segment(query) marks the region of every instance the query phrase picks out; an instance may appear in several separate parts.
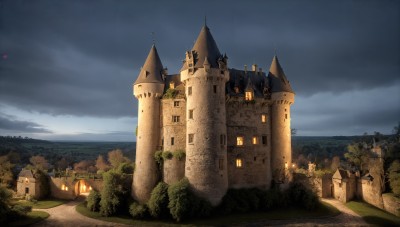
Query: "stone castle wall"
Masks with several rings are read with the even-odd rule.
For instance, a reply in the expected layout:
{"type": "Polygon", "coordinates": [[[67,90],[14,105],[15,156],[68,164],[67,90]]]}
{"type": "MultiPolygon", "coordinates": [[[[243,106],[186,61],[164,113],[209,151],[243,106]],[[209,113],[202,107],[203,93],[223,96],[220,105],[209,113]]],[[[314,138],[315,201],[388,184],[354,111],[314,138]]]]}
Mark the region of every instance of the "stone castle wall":
{"type": "Polygon", "coordinates": [[[42,196],[40,192],[40,184],[35,178],[31,178],[19,177],[17,181],[17,195],[20,196],[24,196],[27,194],[29,194],[32,198],[36,199],[40,199],[42,196]],[[28,188],[29,192],[30,193],[24,193],[26,192],[26,188],[28,188]]]}
{"type": "Polygon", "coordinates": [[[228,148],[227,152],[228,158],[228,183],[230,188],[242,188],[257,187],[265,189],[270,187],[271,180],[270,157],[271,145],[270,138],[270,123],[268,103],[260,99],[253,102],[245,102],[243,97],[232,98],[226,103],[227,113],[227,142],[228,148]],[[243,145],[237,145],[237,137],[244,137],[243,145]],[[266,121],[264,124],[261,119],[262,114],[266,115],[266,121]],[[237,166],[237,159],[241,159],[241,166],[237,166]],[[253,144],[253,136],[256,140],[256,144],[253,144]]]}
{"type": "Polygon", "coordinates": [[[184,178],[185,174],[185,157],[181,160],[179,160],[175,157],[163,161],[163,181],[168,184],[172,184],[177,182],[183,178],[184,178]]]}

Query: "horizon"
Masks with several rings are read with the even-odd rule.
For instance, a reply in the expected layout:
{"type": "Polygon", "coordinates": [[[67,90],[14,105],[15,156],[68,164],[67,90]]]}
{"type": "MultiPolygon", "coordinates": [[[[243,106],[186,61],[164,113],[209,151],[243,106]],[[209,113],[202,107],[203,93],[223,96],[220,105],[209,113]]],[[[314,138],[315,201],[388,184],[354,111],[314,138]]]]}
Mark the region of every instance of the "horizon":
{"type": "Polygon", "coordinates": [[[400,42],[399,1],[350,1],[321,2],[317,0],[298,2],[289,0],[277,1],[232,2],[228,1],[176,2],[160,2],[156,1],[136,2],[123,1],[113,2],[101,2],[83,1],[76,2],[47,0],[36,2],[15,0],[2,2],[0,9],[0,117],[0,134],[18,135],[47,140],[82,141],[136,141],[135,130],[137,123],[137,101],[132,94],[132,84],[136,79],[152,44],[156,43],[163,66],[168,68],[169,74],[178,73],[186,50],[191,49],[204,23],[204,14],[207,14],[207,23],[220,51],[229,57],[228,68],[244,69],[244,65],[258,64],[267,73],[275,52],[279,56],[280,62],[296,95],[291,111],[292,128],[296,128],[298,136],[348,136],[375,133],[390,134],[400,120],[400,42]],[[152,12],[151,20],[142,20],[148,17],[148,12],[152,12]],[[238,17],[244,11],[253,13],[238,17]]]}

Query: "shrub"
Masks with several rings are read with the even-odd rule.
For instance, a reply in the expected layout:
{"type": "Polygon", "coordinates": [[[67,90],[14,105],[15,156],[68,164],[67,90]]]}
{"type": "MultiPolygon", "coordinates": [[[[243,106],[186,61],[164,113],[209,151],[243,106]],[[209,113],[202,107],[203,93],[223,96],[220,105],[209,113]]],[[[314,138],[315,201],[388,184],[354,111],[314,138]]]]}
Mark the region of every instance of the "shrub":
{"type": "Polygon", "coordinates": [[[129,210],[129,212],[135,220],[136,219],[144,219],[148,217],[148,209],[146,205],[144,203],[143,205],[136,202],[134,202],[130,205],[129,210]]]}
{"type": "Polygon", "coordinates": [[[86,197],[87,204],[87,208],[92,211],[99,211],[100,205],[101,196],[100,193],[94,190],[91,190],[89,194],[87,198],[86,197]]]}
{"type": "Polygon", "coordinates": [[[294,182],[296,183],[291,183],[285,194],[287,194],[288,195],[292,205],[303,207],[307,209],[308,210],[312,210],[316,208],[319,202],[318,198],[313,191],[305,187],[303,184],[294,182]]]}
{"type": "Polygon", "coordinates": [[[164,151],[163,153],[162,151],[162,156],[163,160],[171,159],[173,156],[173,154],[169,151],[164,151]]]}
{"type": "Polygon", "coordinates": [[[159,150],[160,151],[156,151],[154,156],[156,163],[160,166],[162,165],[163,161],[163,157],[162,155],[163,151],[159,150]]]}
{"type": "Polygon", "coordinates": [[[129,174],[133,174],[134,167],[132,163],[129,163],[126,162],[122,163],[118,166],[117,171],[120,173],[129,174]]]}
{"type": "Polygon", "coordinates": [[[168,207],[173,218],[174,219],[179,222],[186,218],[188,218],[190,215],[191,206],[191,202],[189,198],[189,182],[187,178],[183,178],[183,179],[176,183],[171,185],[168,189],[168,193],[169,201],[168,207]]]}
{"type": "Polygon", "coordinates": [[[391,189],[395,196],[400,197],[400,164],[399,160],[396,160],[392,162],[388,170],[389,174],[388,173],[389,182],[391,189]]]}
{"type": "Polygon", "coordinates": [[[174,98],[178,92],[174,89],[170,88],[168,89],[167,89],[163,97],[163,98],[170,99],[174,98]]]}
{"type": "Polygon", "coordinates": [[[154,217],[157,218],[167,217],[169,213],[168,204],[169,201],[168,196],[168,186],[165,182],[160,182],[153,190],[151,194],[151,196],[148,202],[148,206],[150,214],[154,217]]]}
{"type": "Polygon", "coordinates": [[[31,206],[23,205],[14,205],[11,210],[17,214],[17,216],[25,216],[27,213],[32,211],[32,207],[31,206]]]}
{"type": "Polygon", "coordinates": [[[124,184],[124,174],[120,174],[113,170],[109,171],[104,173],[103,176],[103,187],[101,192],[100,209],[100,214],[103,216],[109,216],[115,214],[123,205],[123,196],[129,193],[124,184]]]}
{"type": "Polygon", "coordinates": [[[175,150],[177,151],[173,152],[173,158],[174,156],[177,160],[181,160],[185,158],[186,154],[184,150],[175,150]]]}

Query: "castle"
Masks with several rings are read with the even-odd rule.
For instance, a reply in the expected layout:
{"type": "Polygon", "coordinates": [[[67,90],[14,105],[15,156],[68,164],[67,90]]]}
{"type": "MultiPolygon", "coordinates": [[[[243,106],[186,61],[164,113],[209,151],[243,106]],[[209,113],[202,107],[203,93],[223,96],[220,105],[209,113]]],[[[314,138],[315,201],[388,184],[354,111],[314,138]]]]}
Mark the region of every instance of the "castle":
{"type": "Polygon", "coordinates": [[[222,55],[206,24],[201,30],[192,50],[188,51],[179,74],[169,74],[162,64],[155,45],[153,45],[133,87],[134,96],[138,99],[138,122],[135,167],[132,186],[132,197],[142,203],[147,202],[153,189],[160,180],[170,184],[174,183],[185,177],[189,180],[191,188],[197,195],[210,201],[214,205],[218,205],[228,188],[244,188],[257,187],[265,190],[271,187],[271,182],[283,184],[291,180],[290,168],[292,164],[291,151],[290,107],[294,100],[295,95],[281,67],[276,55],[274,56],[268,74],[254,64],[249,70],[246,65],[244,70],[229,68],[226,54],[222,55]],[[155,153],[159,150],[166,152],[184,151],[186,155],[183,159],[172,158],[164,161],[161,171],[155,160],[155,153]]]}

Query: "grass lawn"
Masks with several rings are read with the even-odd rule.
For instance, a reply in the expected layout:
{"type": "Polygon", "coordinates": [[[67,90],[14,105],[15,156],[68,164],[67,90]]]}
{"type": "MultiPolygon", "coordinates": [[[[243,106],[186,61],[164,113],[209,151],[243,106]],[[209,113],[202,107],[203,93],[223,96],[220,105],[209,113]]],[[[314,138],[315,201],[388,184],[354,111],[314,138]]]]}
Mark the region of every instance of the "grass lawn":
{"type": "MultiPolygon", "coordinates": [[[[248,223],[252,223],[265,220],[290,219],[313,218],[332,216],[340,214],[339,210],[329,204],[322,202],[322,205],[314,211],[307,211],[302,209],[292,208],[280,209],[267,212],[258,212],[243,214],[233,214],[224,216],[212,217],[205,219],[186,221],[179,223],[179,226],[186,225],[190,226],[207,225],[228,225],[248,223]]],[[[153,225],[162,226],[176,226],[177,224],[171,220],[159,221],[145,221],[133,220],[131,216],[108,217],[102,217],[99,213],[90,211],[85,207],[84,202],[76,207],[76,210],[83,215],[93,218],[105,221],[125,224],[145,226],[148,225],[155,226],[153,225]]]]}
{"type": "Polygon", "coordinates": [[[52,199],[47,199],[43,200],[40,200],[36,202],[36,203],[24,200],[20,200],[16,203],[18,204],[30,206],[32,206],[33,209],[45,209],[55,207],[65,203],[66,202],[67,202],[66,200],[52,199]]]}
{"type": "Polygon", "coordinates": [[[49,217],[49,214],[45,212],[41,211],[33,211],[28,213],[26,218],[21,219],[7,224],[9,225],[7,226],[25,226],[33,224],[41,221],[49,217]]]}
{"type": "Polygon", "coordinates": [[[351,201],[346,204],[346,206],[361,216],[367,223],[376,225],[381,226],[399,226],[400,224],[400,218],[387,212],[377,208],[371,205],[364,202],[356,201],[351,201]]]}

